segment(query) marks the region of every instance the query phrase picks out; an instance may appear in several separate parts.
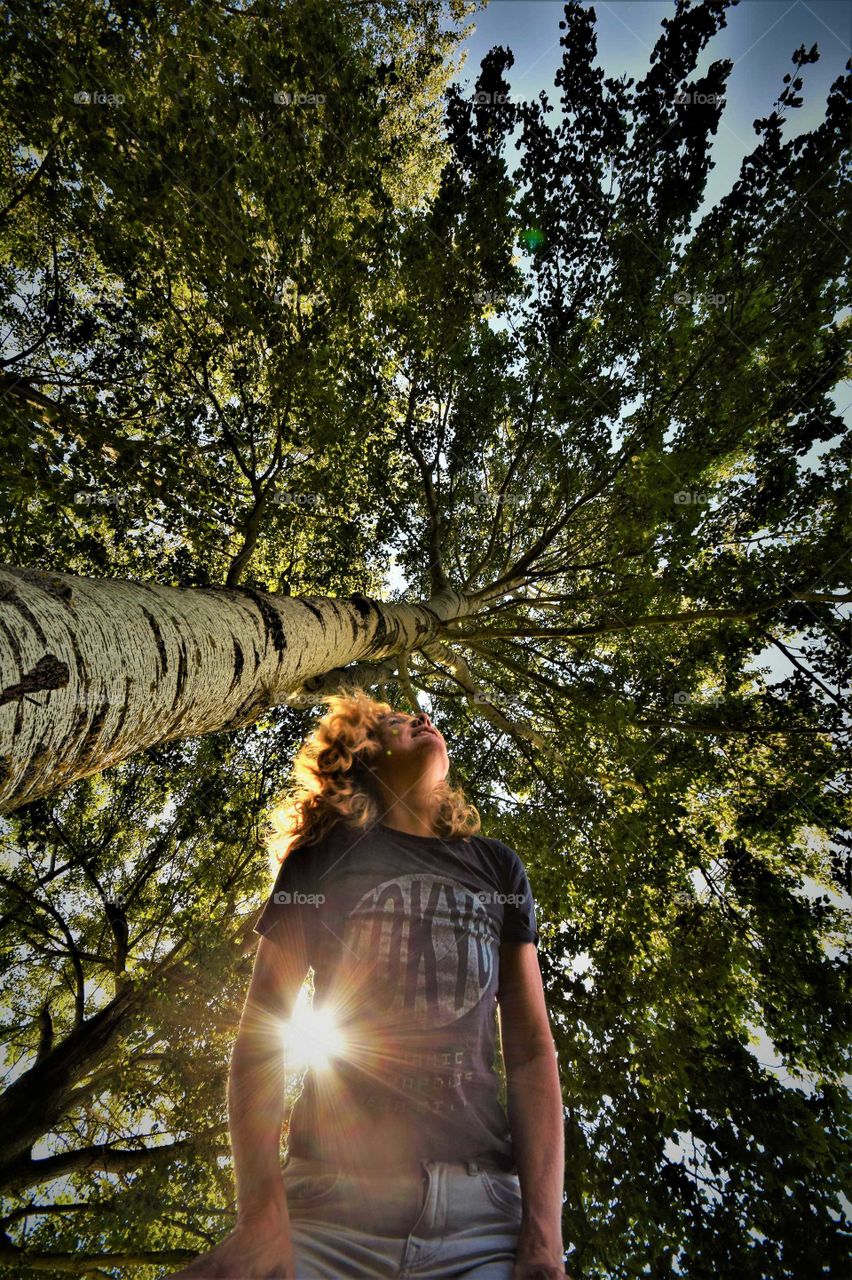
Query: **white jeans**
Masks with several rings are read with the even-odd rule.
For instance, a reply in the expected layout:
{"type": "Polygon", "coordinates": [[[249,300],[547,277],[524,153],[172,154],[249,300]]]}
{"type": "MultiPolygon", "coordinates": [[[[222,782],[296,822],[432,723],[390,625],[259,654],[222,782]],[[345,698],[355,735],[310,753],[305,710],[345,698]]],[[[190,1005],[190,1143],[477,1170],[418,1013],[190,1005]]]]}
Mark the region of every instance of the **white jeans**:
{"type": "Polygon", "coordinates": [[[283,1170],[298,1280],[463,1280],[511,1280],[521,1219],[522,1201],[518,1175],[482,1161],[421,1161],[419,1171],[361,1174],[293,1156],[283,1170]]]}

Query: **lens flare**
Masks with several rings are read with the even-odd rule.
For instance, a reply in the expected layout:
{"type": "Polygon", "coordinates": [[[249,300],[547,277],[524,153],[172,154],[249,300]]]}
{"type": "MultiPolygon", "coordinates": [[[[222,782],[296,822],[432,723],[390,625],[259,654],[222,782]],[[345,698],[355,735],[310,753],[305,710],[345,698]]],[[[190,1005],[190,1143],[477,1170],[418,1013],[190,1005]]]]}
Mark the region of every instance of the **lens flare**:
{"type": "Polygon", "coordinates": [[[304,989],[296,1003],[291,1019],[283,1026],[282,1037],[287,1067],[296,1070],[307,1068],[324,1069],[330,1066],[332,1058],[341,1054],[344,1046],[344,1039],[329,1008],[313,1008],[306,1002],[304,989]]]}
{"type": "Polygon", "coordinates": [[[538,248],[544,243],[546,238],[545,233],[539,228],[534,226],[521,231],[519,238],[531,252],[538,248]]]}

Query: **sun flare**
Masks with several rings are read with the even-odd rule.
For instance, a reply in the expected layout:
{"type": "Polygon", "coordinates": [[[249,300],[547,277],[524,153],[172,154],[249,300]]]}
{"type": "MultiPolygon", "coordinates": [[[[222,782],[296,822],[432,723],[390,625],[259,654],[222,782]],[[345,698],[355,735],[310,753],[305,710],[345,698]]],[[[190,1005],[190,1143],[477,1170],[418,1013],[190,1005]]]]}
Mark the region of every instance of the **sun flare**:
{"type": "Polygon", "coordinates": [[[309,1067],[323,1069],[331,1065],[331,1059],[341,1053],[344,1045],[344,1039],[330,1008],[313,1008],[308,1004],[303,990],[296,1003],[292,1017],[282,1028],[282,1039],[288,1068],[299,1070],[309,1067]]]}

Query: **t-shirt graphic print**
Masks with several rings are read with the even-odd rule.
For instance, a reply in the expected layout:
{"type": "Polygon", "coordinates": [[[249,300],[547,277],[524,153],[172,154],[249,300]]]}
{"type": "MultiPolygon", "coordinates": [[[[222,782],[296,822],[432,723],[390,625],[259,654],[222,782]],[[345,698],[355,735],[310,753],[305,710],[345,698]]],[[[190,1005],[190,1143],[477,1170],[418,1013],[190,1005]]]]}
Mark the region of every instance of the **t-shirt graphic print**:
{"type": "Polygon", "coordinates": [[[348,916],[342,942],[353,954],[373,957],[376,965],[375,1002],[389,1013],[397,1010],[408,1027],[440,1027],[465,1015],[479,1003],[491,979],[494,963],[491,922],[487,911],[474,894],[449,876],[406,875],[383,883],[365,895],[348,916]]]}
{"type": "Polygon", "coordinates": [[[414,836],[376,823],[364,833],[339,822],[320,843],[294,850],[280,869],[274,891],[255,929],[286,944],[284,921],[302,930],[314,974],[315,1002],[332,1009],[346,1046],[319,1083],[310,1069],[290,1122],[290,1151],[295,1155],[333,1159],[354,1148],[379,1117],[393,1127],[393,1142],[414,1159],[457,1159],[489,1156],[508,1168],[514,1167],[510,1135],[494,1066],[500,943],[539,941],[530,886],[519,856],[501,841],[476,835],[463,841],[414,836]]]}

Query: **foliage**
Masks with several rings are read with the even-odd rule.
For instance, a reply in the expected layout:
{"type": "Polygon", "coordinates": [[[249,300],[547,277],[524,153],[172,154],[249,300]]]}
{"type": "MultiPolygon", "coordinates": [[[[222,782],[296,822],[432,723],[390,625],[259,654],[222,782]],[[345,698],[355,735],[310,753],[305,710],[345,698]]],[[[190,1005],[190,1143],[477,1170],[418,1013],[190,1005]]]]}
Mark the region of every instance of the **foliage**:
{"type": "MultiPolygon", "coordinates": [[[[470,92],[447,90],[442,132],[436,107],[452,42],[431,5],[124,6],[121,14],[65,3],[37,11],[27,39],[11,19],[0,35],[11,84],[0,123],[11,157],[5,200],[2,317],[17,346],[5,374],[7,537],[16,562],[177,583],[238,582],[300,594],[382,594],[392,554],[417,600],[449,581],[480,607],[410,659],[388,690],[394,701],[429,694],[458,775],[491,831],[522,853],[538,900],[544,973],[562,1071],[567,1140],[565,1240],[573,1276],[809,1277],[848,1269],[850,1217],[839,1201],[849,1149],[849,916],[836,902],[850,887],[849,792],[841,748],[848,738],[848,436],[829,393],[849,372],[849,74],[835,80],[816,129],[785,136],[813,50],[801,49],[731,193],[706,213],[701,204],[731,63],[717,60],[699,77],[696,60],[726,19],[723,0],[674,6],[642,81],[606,79],[596,65],[595,10],[566,4],[557,124],[549,101],[512,101],[509,50],[491,50],[470,92]],[[322,110],[275,113],[274,92],[317,92],[329,88],[322,110]],[[73,110],[79,86],[126,95],[120,111],[73,110]],[[795,1084],[782,1082],[748,1050],[763,1029],[795,1084]],[[772,683],[760,665],[770,645],[789,673],[772,683]],[[275,484],[300,497],[288,506],[274,501],[275,484]]],[[[266,885],[256,828],[306,720],[274,711],[267,727],[164,747],[11,818],[4,882],[10,1074],[72,1036],[74,1020],[138,990],[104,1056],[78,1079],[40,1135],[36,1157],[102,1142],[138,1149],[156,1132],[194,1145],[108,1173],[80,1169],[43,1188],[25,1237],[33,1253],[162,1255],[216,1239],[233,1201],[221,1130],[228,1045],[250,968],[250,926],[266,885]],[[187,949],[155,977],[150,965],[181,937],[187,949]]],[[[16,1245],[32,1189],[8,1190],[5,1230],[16,1245]]]]}

